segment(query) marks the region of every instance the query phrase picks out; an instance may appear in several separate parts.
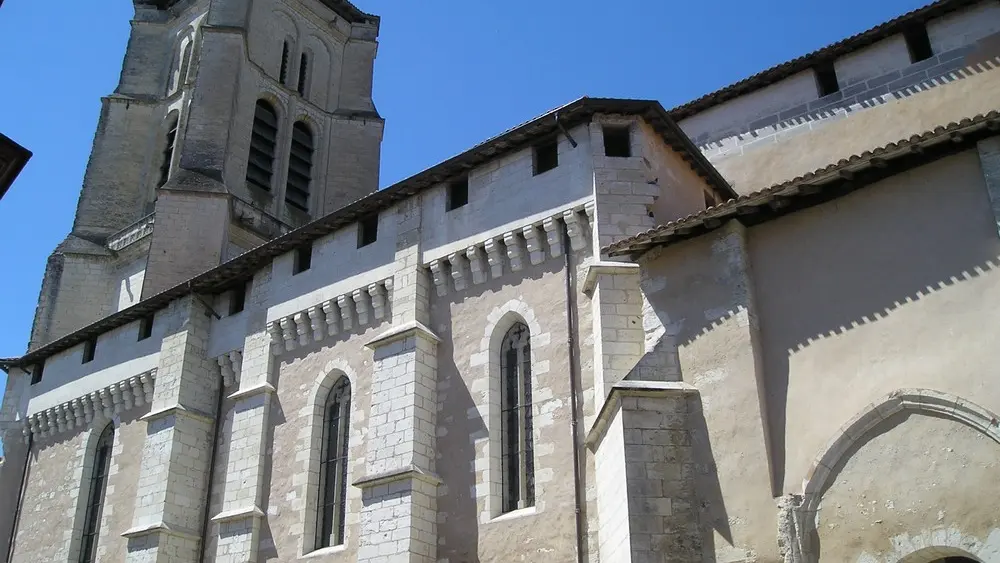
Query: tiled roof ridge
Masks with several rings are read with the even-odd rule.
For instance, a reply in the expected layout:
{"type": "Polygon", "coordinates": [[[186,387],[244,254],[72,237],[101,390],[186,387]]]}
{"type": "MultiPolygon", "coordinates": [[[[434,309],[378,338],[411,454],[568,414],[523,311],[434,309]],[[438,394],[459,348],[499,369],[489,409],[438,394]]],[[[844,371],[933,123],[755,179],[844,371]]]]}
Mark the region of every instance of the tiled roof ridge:
{"type": "Polygon", "coordinates": [[[894,35],[913,25],[919,24],[969,5],[976,4],[984,0],[939,0],[906,13],[861,32],[811,52],[763,70],[750,76],[668,110],[671,116],[678,121],[749,92],[756,91],[815,65],[859,50],[887,37],[894,35]]]}
{"type": "Polygon", "coordinates": [[[882,157],[907,151],[912,148],[946,137],[956,141],[962,141],[961,133],[968,129],[978,129],[985,125],[994,130],[1000,129],[1000,111],[994,110],[984,114],[979,114],[940,126],[848,157],[808,173],[754,192],[731,199],[703,210],[669,222],[605,246],[600,251],[614,255],[620,255],[640,250],[637,246],[655,244],[653,238],[666,235],[711,221],[731,218],[740,208],[761,206],[776,196],[796,194],[804,185],[821,184],[830,178],[845,177],[851,167],[866,163],[877,163],[883,165],[882,157]]]}

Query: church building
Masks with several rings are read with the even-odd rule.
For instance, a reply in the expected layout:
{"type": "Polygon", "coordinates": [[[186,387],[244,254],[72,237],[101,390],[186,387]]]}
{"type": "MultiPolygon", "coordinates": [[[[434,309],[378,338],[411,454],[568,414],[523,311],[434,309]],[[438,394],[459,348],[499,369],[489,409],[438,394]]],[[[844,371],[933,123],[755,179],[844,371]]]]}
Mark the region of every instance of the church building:
{"type": "Polygon", "coordinates": [[[0,554],[7,562],[246,563],[553,563],[1000,563],[1000,522],[996,483],[1000,465],[1000,55],[1000,1],[941,0],[674,108],[649,100],[580,97],[379,191],[382,118],[371,101],[380,19],[343,0],[136,0],[119,87],[105,97],[71,232],[48,259],[27,352],[0,362],[8,377],[0,417],[6,460],[0,467],[0,554]]]}

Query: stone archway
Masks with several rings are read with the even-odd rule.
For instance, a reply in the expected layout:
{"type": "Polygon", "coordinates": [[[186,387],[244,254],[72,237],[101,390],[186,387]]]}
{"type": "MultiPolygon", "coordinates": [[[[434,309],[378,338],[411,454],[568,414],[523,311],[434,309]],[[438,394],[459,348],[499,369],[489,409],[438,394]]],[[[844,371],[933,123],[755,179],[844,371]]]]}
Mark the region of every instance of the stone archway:
{"type": "MultiPolygon", "coordinates": [[[[1000,445],[1000,417],[990,411],[957,396],[928,389],[900,389],[875,402],[844,426],[815,459],[808,473],[800,495],[788,495],[779,501],[779,545],[786,562],[804,562],[813,563],[819,560],[818,546],[814,545],[820,503],[836,466],[853,447],[866,441],[874,428],[890,417],[906,411],[932,414],[959,422],[985,435],[1000,445]]],[[[960,531],[950,531],[945,534],[936,533],[906,541],[907,547],[898,549],[889,560],[899,563],[964,563],[963,559],[950,559],[963,557],[970,561],[980,563],[987,560],[980,557],[980,551],[994,549],[993,539],[965,537],[960,531]]]]}

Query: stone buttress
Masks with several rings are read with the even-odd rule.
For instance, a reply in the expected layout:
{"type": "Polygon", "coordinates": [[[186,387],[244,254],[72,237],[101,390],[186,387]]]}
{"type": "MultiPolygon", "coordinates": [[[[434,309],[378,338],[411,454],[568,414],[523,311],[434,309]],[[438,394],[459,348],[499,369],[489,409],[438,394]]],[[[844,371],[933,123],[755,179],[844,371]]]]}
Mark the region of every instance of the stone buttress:
{"type": "Polygon", "coordinates": [[[362,492],[361,527],[358,562],[436,562],[437,531],[437,487],[440,481],[435,474],[437,354],[439,338],[428,329],[430,281],[420,263],[419,231],[421,220],[419,197],[401,203],[397,213],[399,222],[392,296],[393,327],[367,344],[374,352],[371,406],[365,458],[365,476],[354,483],[362,492]]]}
{"type": "Polygon", "coordinates": [[[162,343],[151,411],[141,418],[147,423],[147,435],[141,454],[140,473],[131,528],[123,533],[129,540],[125,562],[175,563],[196,561],[201,542],[209,468],[209,455],[212,445],[219,377],[216,362],[206,355],[210,321],[208,310],[196,296],[188,296],[170,304],[181,312],[179,326],[170,327],[162,343]]]}

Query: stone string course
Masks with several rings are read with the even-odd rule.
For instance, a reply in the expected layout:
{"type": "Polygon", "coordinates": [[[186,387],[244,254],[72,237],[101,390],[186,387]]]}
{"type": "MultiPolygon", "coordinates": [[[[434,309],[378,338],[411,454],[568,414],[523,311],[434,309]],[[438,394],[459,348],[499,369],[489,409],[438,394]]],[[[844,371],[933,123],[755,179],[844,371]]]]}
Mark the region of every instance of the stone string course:
{"type": "Polygon", "coordinates": [[[101,389],[36,413],[25,419],[22,432],[26,444],[30,436],[44,438],[61,432],[90,424],[95,419],[109,419],[113,416],[152,402],[156,369],[121,381],[101,389]]]}
{"type": "Polygon", "coordinates": [[[365,326],[373,320],[381,320],[385,318],[387,305],[391,300],[393,281],[389,278],[325,301],[268,323],[267,329],[271,338],[272,354],[277,355],[295,350],[299,346],[306,346],[311,340],[320,341],[328,336],[335,336],[341,331],[349,331],[355,326],[365,326]]]}
{"type": "Polygon", "coordinates": [[[463,292],[470,284],[478,285],[502,276],[506,267],[511,273],[523,270],[525,258],[533,265],[538,265],[546,259],[546,246],[550,257],[560,257],[563,252],[560,220],[568,229],[572,251],[587,248],[587,227],[593,220],[595,206],[593,201],[562,212],[534,223],[504,233],[468,247],[463,251],[449,254],[446,258],[431,260],[427,265],[432,275],[438,296],[444,297],[450,289],[463,292]]]}

